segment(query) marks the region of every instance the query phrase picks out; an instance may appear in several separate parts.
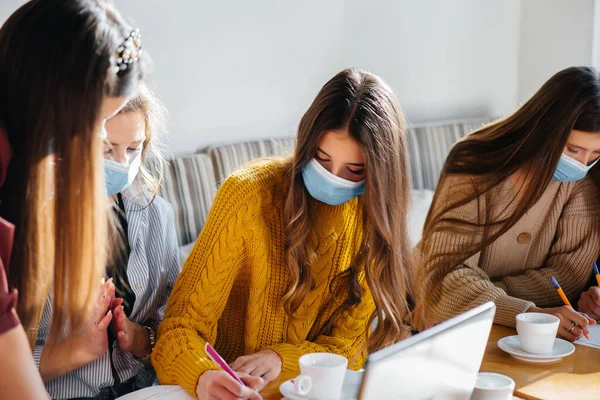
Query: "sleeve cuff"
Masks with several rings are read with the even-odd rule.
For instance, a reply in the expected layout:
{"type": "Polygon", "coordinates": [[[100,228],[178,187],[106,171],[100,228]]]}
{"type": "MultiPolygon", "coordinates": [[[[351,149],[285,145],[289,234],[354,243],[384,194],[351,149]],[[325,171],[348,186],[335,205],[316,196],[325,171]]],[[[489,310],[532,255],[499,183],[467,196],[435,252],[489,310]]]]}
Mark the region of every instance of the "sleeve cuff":
{"type": "Polygon", "coordinates": [[[280,357],[282,361],[282,372],[299,372],[299,368],[298,359],[306,353],[299,347],[288,343],[282,343],[267,347],[267,348],[276,352],[280,357]]]}
{"type": "Polygon", "coordinates": [[[151,354],[152,364],[156,372],[161,384],[176,384],[182,387],[193,396],[196,397],[196,388],[198,380],[203,373],[209,370],[218,370],[222,369],[207,356],[200,341],[196,343],[190,343],[188,337],[175,335],[171,332],[158,339],[157,344],[151,354]],[[186,345],[182,346],[182,341],[189,341],[186,345]]]}
{"type": "Polygon", "coordinates": [[[515,328],[516,324],[516,316],[527,311],[531,307],[536,305],[532,302],[506,295],[495,300],[496,307],[496,312],[494,322],[508,327],[515,328]]]}

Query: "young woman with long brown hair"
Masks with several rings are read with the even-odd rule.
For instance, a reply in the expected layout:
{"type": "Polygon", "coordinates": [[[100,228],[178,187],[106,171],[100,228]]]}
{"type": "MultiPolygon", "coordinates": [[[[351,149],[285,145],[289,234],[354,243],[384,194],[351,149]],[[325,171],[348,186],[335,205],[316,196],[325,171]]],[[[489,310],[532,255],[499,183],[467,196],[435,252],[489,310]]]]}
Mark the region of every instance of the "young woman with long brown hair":
{"type": "Polygon", "coordinates": [[[547,81],[536,94],[512,115],[478,130],[455,145],[447,158],[425,226],[421,245],[420,275],[426,291],[420,315],[423,324],[442,321],[491,299],[497,306],[495,322],[514,327],[516,314],[531,311],[555,314],[561,319],[558,335],[569,340],[576,340],[593,320],[564,306],[551,281],[551,276],[555,277],[574,305],[585,288],[592,271],[592,263],[600,254],[600,204],[596,187],[586,173],[600,158],[600,79],[595,69],[584,67],[572,67],[559,72],[547,81]]]}
{"type": "MultiPolygon", "coordinates": [[[[123,50],[129,49],[133,30],[107,1],[95,0],[32,0],[14,12],[0,30],[0,138],[3,184],[0,189],[0,214],[3,264],[0,268],[0,320],[9,321],[0,332],[0,393],[7,398],[37,399],[45,397],[43,385],[33,362],[31,350],[35,343],[38,323],[49,291],[53,294],[51,341],[74,335],[92,323],[90,310],[98,295],[101,278],[106,266],[108,211],[102,166],[103,124],[118,111],[135,92],[142,77],[142,62],[123,50]],[[18,289],[19,297],[17,309],[23,328],[17,322],[15,313],[7,299],[14,299],[14,295],[8,295],[4,277],[4,270],[8,269],[9,285],[18,289]]],[[[110,321],[110,314],[102,322],[110,321]]]]}
{"type": "Polygon", "coordinates": [[[153,354],[153,363],[162,384],[178,384],[201,399],[242,398],[259,399],[258,393],[239,384],[208,358],[203,347],[209,341],[253,389],[259,390],[283,371],[297,371],[299,355],[314,352],[332,352],[348,357],[351,369],[361,368],[367,351],[378,350],[411,334],[408,317],[414,298],[411,253],[407,230],[407,214],[410,193],[403,117],[395,95],[378,77],[355,69],[345,69],[325,84],[299,123],[295,153],[290,159],[263,161],[232,175],[220,189],[206,224],[174,288],[153,354]],[[369,328],[376,316],[379,322],[371,334],[369,328]]]}

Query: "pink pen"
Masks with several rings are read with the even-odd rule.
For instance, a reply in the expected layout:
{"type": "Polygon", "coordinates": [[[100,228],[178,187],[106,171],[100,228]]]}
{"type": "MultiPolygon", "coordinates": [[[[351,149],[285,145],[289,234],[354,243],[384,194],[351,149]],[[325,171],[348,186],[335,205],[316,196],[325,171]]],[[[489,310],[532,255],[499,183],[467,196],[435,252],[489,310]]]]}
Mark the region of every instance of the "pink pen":
{"type": "Polygon", "coordinates": [[[205,351],[211,360],[214,362],[238,382],[244,386],[246,386],[243,381],[239,378],[226,362],[211,345],[207,342],[205,346],[205,351]]]}

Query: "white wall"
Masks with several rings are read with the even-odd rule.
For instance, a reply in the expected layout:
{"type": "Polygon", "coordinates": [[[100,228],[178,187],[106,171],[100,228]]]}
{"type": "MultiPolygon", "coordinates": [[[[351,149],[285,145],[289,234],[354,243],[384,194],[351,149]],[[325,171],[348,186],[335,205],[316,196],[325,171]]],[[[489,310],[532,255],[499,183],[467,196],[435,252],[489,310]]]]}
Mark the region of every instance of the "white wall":
{"type": "Polygon", "coordinates": [[[592,48],[593,56],[593,65],[600,71],[600,0],[595,0],[594,9],[594,17],[593,50],[592,48]]]}
{"type": "Polygon", "coordinates": [[[482,2],[478,0],[430,0],[417,2],[410,0],[312,0],[299,2],[268,0],[210,2],[204,1],[121,0],[119,6],[124,14],[133,16],[142,31],[148,49],[155,59],[155,80],[172,115],[172,148],[175,152],[188,151],[213,143],[292,134],[302,114],[324,82],[343,67],[352,65],[368,69],[384,77],[396,91],[411,122],[505,114],[514,108],[517,97],[519,0],[498,0],[482,2]]]}
{"type": "Polygon", "coordinates": [[[522,102],[528,99],[547,79],[560,70],[570,66],[591,65],[593,60],[595,0],[522,0],[521,19],[521,39],[519,67],[519,101],[522,102]]]}
{"type": "MultiPolygon", "coordinates": [[[[123,14],[132,18],[142,33],[145,47],[154,59],[154,84],[172,114],[170,147],[173,152],[190,152],[209,144],[292,134],[302,114],[323,83],[342,68],[352,65],[367,69],[385,78],[397,93],[408,119],[414,122],[505,114],[514,108],[517,96],[519,0],[497,0],[482,2],[478,0],[425,0],[421,1],[403,0],[305,0],[301,1],[255,0],[250,1],[162,0],[115,0],[123,14]]],[[[1,0],[0,19],[4,19],[22,0],[1,0]]]]}
{"type": "MultiPolygon", "coordinates": [[[[503,115],[512,111],[553,73],[569,65],[593,63],[594,37],[600,35],[599,21],[594,32],[593,15],[600,13],[597,0],[316,0],[291,1],[271,0],[234,1],[180,0],[115,0],[124,15],[131,17],[142,32],[145,47],[154,59],[153,82],[172,114],[170,148],[176,153],[191,152],[211,144],[293,134],[300,117],[324,82],[343,67],[352,65],[367,69],[383,77],[397,93],[408,119],[413,123],[450,119],[503,115]]],[[[0,0],[0,21],[4,20],[24,0],[0,0]]]]}
{"type": "Polygon", "coordinates": [[[411,123],[473,117],[500,116],[514,110],[517,96],[518,66],[519,19],[519,0],[499,0],[490,1],[472,0],[370,1],[353,0],[349,12],[345,58],[345,63],[370,70],[384,77],[395,90],[411,123]]]}
{"type": "Polygon", "coordinates": [[[176,152],[193,151],[199,147],[214,143],[293,134],[298,119],[313,97],[319,85],[344,66],[342,53],[344,34],[344,0],[278,1],[274,0],[230,1],[206,1],[122,0],[116,2],[124,15],[133,16],[143,35],[144,44],[154,60],[155,83],[171,113],[172,121],[171,149],[176,152]]]}

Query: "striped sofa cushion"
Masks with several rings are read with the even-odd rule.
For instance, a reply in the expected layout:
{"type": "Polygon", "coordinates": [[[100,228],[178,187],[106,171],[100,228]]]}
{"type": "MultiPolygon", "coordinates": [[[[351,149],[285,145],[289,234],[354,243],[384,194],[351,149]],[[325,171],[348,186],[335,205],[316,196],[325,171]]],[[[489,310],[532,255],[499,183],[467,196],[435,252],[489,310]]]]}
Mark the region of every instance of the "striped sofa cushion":
{"type": "Polygon", "coordinates": [[[165,179],[158,193],[173,205],[177,234],[180,246],[190,243],[195,241],[203,226],[216,194],[217,186],[213,166],[209,157],[205,154],[196,154],[192,155],[177,157],[171,161],[165,172],[165,179]]]}
{"type": "Polygon", "coordinates": [[[461,122],[409,127],[407,131],[411,172],[414,188],[420,190],[426,189],[435,190],[444,163],[447,156],[454,144],[468,134],[490,122],[490,118],[485,119],[461,122]]]}
{"type": "Polygon", "coordinates": [[[270,140],[270,149],[271,155],[276,156],[281,156],[292,155],[295,149],[296,136],[289,137],[270,140]]]}
{"type": "Polygon", "coordinates": [[[285,137],[287,138],[269,139],[258,141],[246,142],[210,147],[208,150],[208,154],[213,164],[219,184],[223,182],[229,175],[245,165],[258,158],[272,156],[281,156],[290,154],[293,152],[295,144],[295,137],[285,137]]]}
{"type": "Polygon", "coordinates": [[[226,145],[209,147],[208,154],[213,164],[217,179],[219,184],[223,182],[229,175],[244,165],[255,159],[268,156],[270,155],[270,140],[263,140],[259,141],[245,142],[226,145]]]}

